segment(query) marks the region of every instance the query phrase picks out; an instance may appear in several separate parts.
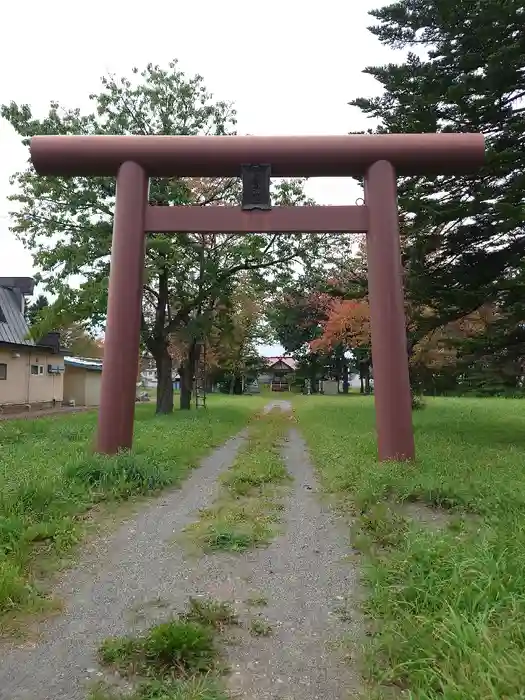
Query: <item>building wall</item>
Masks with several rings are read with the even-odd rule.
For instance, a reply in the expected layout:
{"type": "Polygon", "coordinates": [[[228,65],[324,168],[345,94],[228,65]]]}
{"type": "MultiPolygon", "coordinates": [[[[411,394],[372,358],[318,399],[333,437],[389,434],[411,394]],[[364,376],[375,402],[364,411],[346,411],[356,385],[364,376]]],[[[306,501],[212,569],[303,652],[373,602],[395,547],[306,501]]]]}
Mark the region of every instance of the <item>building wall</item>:
{"type": "Polygon", "coordinates": [[[100,405],[100,396],[102,372],[89,370],[83,368],[70,366],[66,364],[64,378],[64,400],[66,403],[73,400],[77,406],[96,406],[100,405]]]}
{"type": "Polygon", "coordinates": [[[57,402],[61,404],[63,397],[63,374],[49,374],[47,370],[49,364],[63,366],[63,358],[59,356],[37,351],[29,351],[17,348],[1,347],[0,352],[0,363],[7,365],[7,376],[5,380],[0,380],[0,404],[11,404],[18,405],[57,402]],[[43,367],[38,374],[31,374],[31,366],[43,367]]]}
{"type": "Polygon", "coordinates": [[[85,371],[85,406],[99,406],[100,404],[101,382],[102,372],[94,371],[85,371]]]}
{"type": "Polygon", "coordinates": [[[64,375],[64,401],[67,403],[73,400],[77,406],[82,406],[86,405],[86,385],[85,380],[86,370],[79,368],[66,365],[64,375]]]}
{"type": "Polygon", "coordinates": [[[274,376],[268,373],[263,373],[265,374],[260,374],[258,378],[258,383],[263,385],[270,384],[274,376]]]}
{"type": "Polygon", "coordinates": [[[322,381],[322,389],[326,395],[337,395],[339,391],[338,381],[328,381],[322,381]]]}

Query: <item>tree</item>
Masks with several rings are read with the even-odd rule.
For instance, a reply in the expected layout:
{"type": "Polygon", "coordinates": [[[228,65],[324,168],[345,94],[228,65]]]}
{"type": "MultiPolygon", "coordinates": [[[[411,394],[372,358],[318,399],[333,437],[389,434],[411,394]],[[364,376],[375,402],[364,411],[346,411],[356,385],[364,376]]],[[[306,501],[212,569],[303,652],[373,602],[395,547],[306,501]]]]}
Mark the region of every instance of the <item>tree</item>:
{"type": "Polygon", "coordinates": [[[337,367],[337,376],[343,378],[343,393],[348,393],[349,387],[349,369],[348,354],[350,353],[360,377],[361,393],[370,393],[371,340],[370,335],[370,314],[367,300],[333,298],[323,324],[322,334],[309,344],[313,351],[328,353],[334,353],[337,367]]]}
{"type": "MultiPolygon", "coordinates": [[[[75,356],[91,358],[99,358],[103,357],[103,346],[100,340],[98,340],[77,321],[63,327],[52,329],[60,332],[60,346],[75,356]]],[[[26,306],[26,318],[30,327],[31,335],[37,342],[44,336],[40,332],[42,319],[50,305],[46,295],[40,294],[33,303],[26,306]]]]}
{"type": "Polygon", "coordinates": [[[311,345],[312,349],[329,349],[341,344],[348,349],[365,345],[370,346],[370,317],[368,304],[366,300],[359,301],[355,300],[333,299],[325,321],[323,325],[323,331],[320,337],[312,341],[311,345]]]}
{"type": "Polygon", "coordinates": [[[260,368],[261,362],[256,347],[265,333],[262,326],[263,314],[263,306],[260,299],[256,297],[255,290],[249,288],[249,280],[245,279],[233,293],[230,306],[218,320],[217,326],[210,338],[208,355],[211,367],[217,379],[221,376],[228,381],[230,394],[234,393],[237,387],[243,393],[248,375],[252,374],[260,368]]]}
{"type": "MultiPolygon", "coordinates": [[[[173,410],[172,372],[173,358],[169,351],[175,340],[186,354],[178,360],[181,379],[181,408],[189,408],[193,374],[202,340],[208,331],[216,310],[232,292],[239,274],[249,273],[256,283],[277,287],[292,276],[297,265],[323,264],[326,250],[335,247],[335,237],[294,235],[175,235],[153,234],[148,237],[141,332],[143,346],[155,359],[158,377],[157,412],[167,413],[173,410]]],[[[19,191],[10,198],[20,205],[13,214],[15,234],[33,254],[35,264],[41,271],[37,277],[49,292],[56,295],[40,325],[42,331],[74,321],[85,323],[93,329],[105,324],[115,182],[113,178],[39,178],[29,166],[26,171],[15,175],[13,179],[19,191]],[[71,276],[80,276],[83,281],[75,288],[70,283],[71,276]]],[[[166,69],[150,64],[143,70],[133,69],[131,79],[111,76],[103,79],[101,92],[90,96],[95,108],[91,114],[83,114],[77,109],[66,109],[53,102],[49,114],[43,119],[34,118],[30,106],[12,104],[2,106],[1,113],[13,126],[27,144],[31,136],[39,134],[208,134],[225,135],[233,132],[236,113],[229,102],[215,100],[205,88],[201,76],[186,77],[173,60],[166,69]]],[[[197,204],[204,206],[238,201],[239,184],[237,179],[185,179],[153,179],[150,184],[151,202],[159,206],[197,204]]],[[[308,204],[301,180],[282,181],[273,189],[276,204],[308,204]]]]}
{"type": "Polygon", "coordinates": [[[517,341],[524,311],[511,301],[523,296],[525,279],[520,273],[525,239],[523,193],[525,182],[525,135],[524,131],[525,57],[523,42],[523,21],[525,6],[523,0],[487,0],[481,3],[476,0],[399,0],[369,13],[377,22],[369,29],[384,44],[397,49],[417,50],[398,63],[366,68],[365,72],[375,78],[384,90],[380,97],[355,99],[350,103],[378,121],[377,133],[478,131],[485,135],[488,153],[485,167],[477,175],[403,178],[399,180],[399,203],[402,215],[403,255],[406,277],[406,292],[414,310],[431,307],[433,314],[411,318],[413,344],[433,330],[473,312],[489,300],[506,309],[506,342],[517,341]]]}
{"type": "Polygon", "coordinates": [[[268,321],[275,335],[275,339],[284,347],[286,352],[293,355],[298,364],[296,378],[300,381],[309,380],[312,391],[317,392],[317,381],[322,374],[326,363],[322,353],[313,352],[311,348],[311,341],[318,337],[322,331],[322,324],[325,319],[332,300],[328,294],[318,291],[321,284],[321,277],[317,274],[300,276],[277,295],[269,306],[267,315],[268,321]]]}
{"type": "Polygon", "coordinates": [[[60,330],[61,346],[74,356],[86,358],[103,358],[103,344],[93,336],[79,323],[74,323],[60,330]]]}
{"type": "Polygon", "coordinates": [[[29,304],[25,307],[25,314],[26,320],[29,326],[33,326],[36,322],[37,324],[40,312],[49,306],[49,302],[46,296],[42,294],[40,294],[33,303],[29,304]]]}

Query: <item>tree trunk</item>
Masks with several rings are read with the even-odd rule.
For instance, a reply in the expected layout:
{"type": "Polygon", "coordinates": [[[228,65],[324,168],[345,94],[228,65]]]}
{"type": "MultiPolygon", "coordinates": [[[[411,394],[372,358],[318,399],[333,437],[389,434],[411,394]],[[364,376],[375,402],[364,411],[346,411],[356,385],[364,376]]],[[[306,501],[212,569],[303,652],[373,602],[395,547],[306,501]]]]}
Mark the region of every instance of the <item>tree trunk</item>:
{"type": "Polygon", "coordinates": [[[173,363],[166,346],[162,345],[154,355],[156,365],[157,377],[157,387],[156,414],[171,414],[174,409],[172,371],[173,363]]]}
{"type": "Polygon", "coordinates": [[[190,410],[193,390],[193,381],[196,370],[196,365],[199,358],[200,348],[195,342],[192,342],[188,351],[187,356],[180,369],[180,375],[181,379],[180,386],[180,410],[190,410]]]}
{"type": "Polygon", "coordinates": [[[368,395],[371,393],[370,380],[370,364],[367,362],[365,366],[366,367],[365,376],[365,394],[368,395]]]}
{"type": "Polygon", "coordinates": [[[310,377],[311,389],[311,393],[314,394],[318,393],[317,374],[315,362],[310,362],[309,373],[310,377]]]}
{"type": "Polygon", "coordinates": [[[370,360],[364,360],[359,363],[360,377],[360,393],[368,395],[371,391],[370,382],[370,360]]]}
{"type": "Polygon", "coordinates": [[[346,396],[349,392],[349,370],[348,363],[345,358],[343,362],[343,387],[342,391],[346,396]]]}
{"type": "Polygon", "coordinates": [[[232,395],[233,395],[235,390],[236,376],[233,374],[230,380],[229,389],[229,394],[232,395]]]}
{"type": "Polygon", "coordinates": [[[180,376],[180,389],[179,406],[180,410],[191,410],[191,402],[193,386],[193,380],[194,368],[188,355],[181,365],[179,370],[180,376]]]}
{"type": "Polygon", "coordinates": [[[179,371],[180,373],[180,410],[190,410],[191,408],[192,387],[193,379],[193,374],[191,366],[187,359],[181,366],[179,371]]]}

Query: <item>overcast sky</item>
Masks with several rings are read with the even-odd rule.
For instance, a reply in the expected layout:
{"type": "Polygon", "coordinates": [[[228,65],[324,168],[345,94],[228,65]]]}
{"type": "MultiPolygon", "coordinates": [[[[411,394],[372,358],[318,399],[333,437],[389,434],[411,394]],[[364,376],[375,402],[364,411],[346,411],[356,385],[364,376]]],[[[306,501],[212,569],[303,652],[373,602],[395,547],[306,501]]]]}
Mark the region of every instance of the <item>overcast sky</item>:
{"type": "MultiPolygon", "coordinates": [[[[378,85],[361,71],[365,66],[385,63],[397,57],[365,29],[371,23],[366,11],[382,4],[380,0],[325,0],[317,4],[296,0],[267,0],[254,4],[241,0],[201,0],[197,3],[160,0],[150,3],[134,3],[121,0],[95,0],[80,4],[64,0],[27,0],[4,8],[0,30],[0,102],[28,103],[37,117],[44,116],[52,99],[66,106],[90,110],[88,94],[98,90],[102,74],[128,74],[133,66],[143,67],[148,62],[166,65],[171,58],[178,58],[183,72],[203,74],[207,86],[218,99],[233,100],[238,111],[238,132],[263,135],[292,134],[342,134],[369,126],[365,118],[347,104],[353,97],[378,94],[378,85]]],[[[28,154],[9,125],[0,119],[0,275],[30,276],[34,270],[31,257],[9,231],[9,175],[24,168],[28,154]]],[[[352,181],[344,179],[315,179],[308,182],[308,193],[321,204],[353,204],[362,192],[352,181]]]]}

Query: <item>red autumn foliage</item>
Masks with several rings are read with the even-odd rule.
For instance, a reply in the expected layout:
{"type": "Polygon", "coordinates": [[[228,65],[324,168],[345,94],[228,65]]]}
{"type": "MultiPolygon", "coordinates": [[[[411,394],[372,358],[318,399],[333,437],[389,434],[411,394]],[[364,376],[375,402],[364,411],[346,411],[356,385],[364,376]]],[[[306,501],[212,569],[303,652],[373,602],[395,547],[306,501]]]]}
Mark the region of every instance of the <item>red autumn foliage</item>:
{"type": "Polygon", "coordinates": [[[311,342],[310,347],[314,352],[331,350],[337,345],[342,344],[348,348],[358,347],[370,344],[370,319],[368,302],[364,300],[346,300],[330,298],[330,305],[327,311],[327,318],[323,325],[323,335],[311,342]]]}

